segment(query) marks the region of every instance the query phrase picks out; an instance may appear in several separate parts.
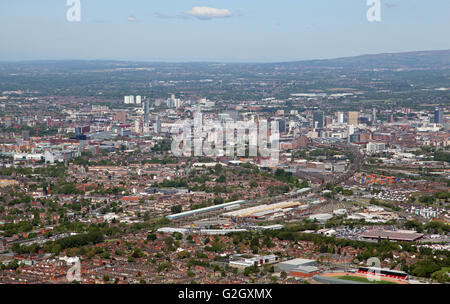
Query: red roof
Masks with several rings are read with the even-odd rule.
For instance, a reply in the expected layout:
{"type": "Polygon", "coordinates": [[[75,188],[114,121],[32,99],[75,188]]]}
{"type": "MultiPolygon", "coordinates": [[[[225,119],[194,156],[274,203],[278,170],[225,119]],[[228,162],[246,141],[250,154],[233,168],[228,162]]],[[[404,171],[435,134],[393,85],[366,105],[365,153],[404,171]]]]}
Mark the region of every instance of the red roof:
{"type": "Polygon", "coordinates": [[[139,201],[140,199],[139,197],[135,197],[126,196],[122,197],[122,200],[127,201],[139,201]]]}

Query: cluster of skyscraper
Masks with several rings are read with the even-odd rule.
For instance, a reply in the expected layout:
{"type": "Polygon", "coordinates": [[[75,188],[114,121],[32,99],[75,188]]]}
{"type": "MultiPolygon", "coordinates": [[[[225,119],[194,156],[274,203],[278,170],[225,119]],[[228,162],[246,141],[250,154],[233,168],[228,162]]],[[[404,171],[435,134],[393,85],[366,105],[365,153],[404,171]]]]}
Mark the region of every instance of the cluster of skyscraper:
{"type": "Polygon", "coordinates": [[[181,99],[175,97],[175,94],[171,94],[171,96],[167,101],[166,103],[168,108],[180,108],[183,103],[181,99]]]}
{"type": "Polygon", "coordinates": [[[132,95],[127,95],[129,96],[124,96],[124,104],[141,104],[142,100],[142,97],[139,95],[136,96],[136,98],[132,95]]]}
{"type": "MultiPolygon", "coordinates": [[[[141,117],[139,120],[139,118],[135,120],[135,132],[138,133],[147,133],[151,130],[149,130],[150,122],[150,101],[148,98],[144,98],[143,103],[143,111],[144,113],[143,122],[141,117]]],[[[161,131],[161,121],[159,116],[156,116],[155,121],[153,125],[154,131],[154,133],[159,134],[161,131]]]]}
{"type": "MultiPolygon", "coordinates": [[[[376,116],[376,109],[373,109],[372,114],[362,114],[356,111],[350,111],[346,113],[342,112],[336,112],[336,118],[335,122],[342,124],[347,123],[348,125],[352,125],[356,126],[361,123],[365,123],[367,124],[376,122],[377,117],[376,116]]],[[[313,128],[319,130],[323,129],[327,124],[332,123],[331,118],[328,117],[329,123],[326,120],[325,115],[323,111],[317,111],[313,113],[313,128]]]]}

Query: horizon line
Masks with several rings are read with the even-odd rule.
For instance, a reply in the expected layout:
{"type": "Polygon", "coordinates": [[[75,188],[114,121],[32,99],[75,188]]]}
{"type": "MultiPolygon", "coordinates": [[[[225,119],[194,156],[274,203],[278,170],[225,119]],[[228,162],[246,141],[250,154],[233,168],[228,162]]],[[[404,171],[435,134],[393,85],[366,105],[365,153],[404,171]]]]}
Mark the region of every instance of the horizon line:
{"type": "Polygon", "coordinates": [[[175,61],[167,60],[155,60],[133,59],[102,59],[98,58],[94,59],[53,59],[30,59],[8,60],[1,59],[0,63],[20,63],[43,62],[67,62],[71,61],[76,62],[125,62],[138,63],[181,64],[264,64],[289,63],[298,62],[317,61],[336,60],[368,56],[385,55],[431,52],[450,52],[450,49],[437,49],[435,50],[422,50],[404,51],[392,52],[370,53],[365,53],[357,55],[353,55],[338,57],[308,59],[273,60],[263,61],[264,60],[244,61],[235,60],[237,61],[225,60],[173,60],[175,61]]]}

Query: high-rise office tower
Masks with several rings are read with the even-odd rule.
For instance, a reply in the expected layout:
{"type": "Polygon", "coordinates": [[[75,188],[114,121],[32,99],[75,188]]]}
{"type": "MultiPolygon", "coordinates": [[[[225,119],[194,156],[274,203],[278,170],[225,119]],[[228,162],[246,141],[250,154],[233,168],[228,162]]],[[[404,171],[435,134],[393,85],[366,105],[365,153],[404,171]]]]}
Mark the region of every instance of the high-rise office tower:
{"type": "Polygon", "coordinates": [[[130,96],[124,96],[124,104],[134,104],[135,102],[135,97],[132,95],[128,95],[130,96]]]}
{"type": "Polygon", "coordinates": [[[351,135],[355,133],[355,126],[353,125],[348,125],[348,135],[351,135]]]}
{"type": "Polygon", "coordinates": [[[194,122],[193,131],[194,138],[193,136],[194,146],[194,155],[197,156],[202,156],[203,130],[203,115],[200,111],[196,111],[194,114],[194,122]]]}
{"type": "Polygon", "coordinates": [[[337,113],[338,123],[342,123],[340,124],[344,123],[344,114],[343,112],[339,112],[337,113]]]}
{"type": "Polygon", "coordinates": [[[313,127],[317,129],[323,129],[324,125],[324,112],[322,111],[318,112],[314,112],[313,115],[313,127]]]}
{"type": "Polygon", "coordinates": [[[434,123],[437,124],[442,124],[444,123],[443,114],[443,110],[438,107],[435,108],[434,119],[434,123]]]}
{"type": "Polygon", "coordinates": [[[139,133],[137,134],[141,133],[141,120],[139,119],[135,119],[135,133],[139,133]]]}
{"type": "Polygon", "coordinates": [[[279,132],[282,133],[286,133],[286,131],[287,127],[286,129],[287,123],[286,125],[286,120],[282,118],[277,118],[274,120],[278,122],[279,132]]]}
{"type": "Polygon", "coordinates": [[[359,124],[358,119],[359,121],[359,112],[354,111],[350,111],[349,113],[348,111],[348,124],[351,125],[355,125],[355,126],[359,124]]]}
{"type": "Polygon", "coordinates": [[[154,132],[158,134],[161,132],[161,121],[159,116],[156,116],[154,128],[154,132]]]}
{"type": "Polygon", "coordinates": [[[388,123],[394,123],[395,122],[394,119],[394,115],[392,114],[391,113],[388,117],[388,123]]]}
{"type": "Polygon", "coordinates": [[[90,132],[90,126],[80,126],[75,128],[76,134],[77,137],[81,136],[89,132],[90,132]]]}
{"type": "Polygon", "coordinates": [[[144,102],[144,125],[147,125],[147,127],[150,120],[149,118],[150,110],[149,100],[147,98],[144,102]]]}
{"type": "Polygon", "coordinates": [[[177,108],[181,107],[182,106],[182,102],[181,99],[175,99],[174,102],[174,107],[177,108]]]}
{"type": "Polygon", "coordinates": [[[375,124],[377,119],[376,112],[377,114],[377,110],[374,108],[373,107],[372,114],[372,123],[375,124]]]}

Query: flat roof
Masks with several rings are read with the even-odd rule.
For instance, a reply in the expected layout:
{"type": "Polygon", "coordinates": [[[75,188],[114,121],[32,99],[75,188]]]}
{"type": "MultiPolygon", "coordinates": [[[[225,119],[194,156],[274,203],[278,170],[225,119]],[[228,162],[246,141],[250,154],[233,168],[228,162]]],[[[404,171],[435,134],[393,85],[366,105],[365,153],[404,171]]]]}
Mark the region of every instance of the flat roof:
{"type": "Polygon", "coordinates": [[[309,188],[303,188],[299,190],[297,190],[297,193],[303,193],[311,190],[311,188],[307,187],[309,188]]]}
{"type": "Polygon", "coordinates": [[[295,272],[306,273],[312,273],[320,271],[320,269],[314,266],[299,266],[292,270],[291,271],[295,273],[295,272]]]}
{"type": "Polygon", "coordinates": [[[299,206],[301,202],[290,201],[287,201],[278,203],[270,204],[266,204],[253,207],[251,207],[239,210],[226,213],[223,214],[223,216],[230,217],[246,217],[254,214],[257,213],[268,211],[272,211],[278,209],[282,209],[295,206],[299,206]]]}
{"type": "Polygon", "coordinates": [[[166,218],[171,219],[175,219],[191,215],[207,212],[224,208],[230,206],[241,204],[247,202],[244,200],[238,200],[240,201],[236,201],[208,207],[179,213],[171,215],[166,216],[166,218]]]}
{"type": "Polygon", "coordinates": [[[284,226],[280,224],[273,224],[275,225],[261,226],[251,226],[250,228],[257,230],[261,230],[278,229],[282,229],[284,226]]]}
{"type": "Polygon", "coordinates": [[[409,232],[411,231],[405,232],[400,231],[378,230],[370,230],[360,234],[360,237],[367,238],[377,238],[394,240],[409,241],[414,241],[423,237],[424,235],[425,234],[414,232],[409,232]]]}
{"type": "Polygon", "coordinates": [[[315,260],[305,259],[299,258],[297,258],[295,259],[281,262],[280,264],[291,265],[302,265],[311,263],[315,263],[317,261],[315,260]]]}

